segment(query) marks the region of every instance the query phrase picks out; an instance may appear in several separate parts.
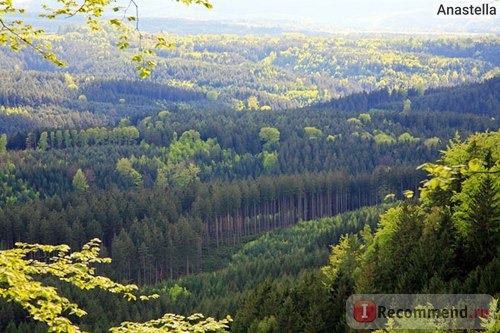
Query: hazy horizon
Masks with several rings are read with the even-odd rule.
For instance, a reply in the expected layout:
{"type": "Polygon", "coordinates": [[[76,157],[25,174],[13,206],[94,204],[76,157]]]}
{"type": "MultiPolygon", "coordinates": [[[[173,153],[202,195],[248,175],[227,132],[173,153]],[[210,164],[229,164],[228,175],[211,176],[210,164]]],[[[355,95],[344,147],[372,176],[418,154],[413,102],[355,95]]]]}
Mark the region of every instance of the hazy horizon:
{"type": "MultiPolygon", "coordinates": [[[[437,16],[437,11],[441,3],[451,6],[457,6],[484,3],[479,0],[424,0],[409,2],[403,2],[399,0],[380,0],[376,1],[360,0],[341,1],[337,0],[310,0],[306,1],[292,0],[211,0],[214,8],[210,10],[198,5],[186,6],[173,0],[135,0],[139,6],[140,17],[173,18],[200,20],[239,22],[257,21],[263,24],[278,24],[283,21],[296,22],[300,25],[308,25],[340,27],[363,30],[382,30],[401,29],[405,31],[425,30],[429,31],[442,29],[446,31],[457,31],[474,30],[492,32],[500,32],[500,19],[498,15],[492,16],[450,17],[437,16]]],[[[31,11],[39,7],[40,2],[35,0],[13,0],[17,2],[26,4],[31,11]]],[[[129,1],[125,0],[120,0],[116,3],[123,6],[128,5],[129,1]]],[[[496,6],[498,11],[498,1],[484,1],[496,6]]]]}

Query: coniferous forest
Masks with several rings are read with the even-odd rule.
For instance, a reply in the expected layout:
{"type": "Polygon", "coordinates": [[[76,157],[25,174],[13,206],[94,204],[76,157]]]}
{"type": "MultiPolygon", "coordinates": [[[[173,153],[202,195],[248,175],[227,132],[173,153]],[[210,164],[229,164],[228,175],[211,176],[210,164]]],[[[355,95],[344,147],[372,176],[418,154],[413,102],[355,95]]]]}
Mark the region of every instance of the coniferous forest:
{"type": "MultiPolygon", "coordinates": [[[[17,52],[0,47],[0,250],[12,249],[16,243],[65,244],[77,250],[92,239],[100,238],[101,254],[112,259],[111,265],[97,265],[98,272],[119,282],[137,284],[143,293],[157,293],[158,299],[136,304],[100,291],[84,291],[43,277],[89,313],[73,320],[86,331],[104,332],[124,321],[147,321],[168,312],[186,315],[199,312],[219,319],[231,315],[230,332],[347,332],[344,301],[354,293],[488,294],[500,297],[500,45],[498,36],[420,36],[360,34],[323,36],[308,36],[298,33],[258,36],[214,35],[166,36],[176,47],[156,52],[156,67],[149,78],[139,79],[126,56],[131,52],[112,47],[117,35],[111,28],[94,33],[80,25],[64,25],[47,37],[69,65],[59,69],[29,48],[17,52]]],[[[0,333],[48,332],[46,326],[33,320],[21,307],[0,298],[0,333]]],[[[0,290],[5,282],[0,265],[0,290]]]]}

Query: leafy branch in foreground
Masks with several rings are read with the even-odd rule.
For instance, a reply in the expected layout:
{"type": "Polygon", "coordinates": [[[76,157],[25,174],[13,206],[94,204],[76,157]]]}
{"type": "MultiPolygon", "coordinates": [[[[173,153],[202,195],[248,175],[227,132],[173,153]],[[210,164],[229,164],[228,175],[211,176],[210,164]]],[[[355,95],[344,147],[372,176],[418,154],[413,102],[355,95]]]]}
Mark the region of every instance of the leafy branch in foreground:
{"type": "Polygon", "coordinates": [[[49,42],[40,40],[45,30],[34,28],[32,25],[26,24],[21,20],[17,19],[9,21],[5,16],[12,17],[25,14],[25,10],[21,8],[17,8],[13,7],[13,0],[0,0],[0,46],[8,45],[13,51],[18,51],[28,46],[32,48],[36,52],[42,55],[47,60],[58,66],[63,66],[66,64],[56,56],[52,51],[52,47],[49,42]]]}
{"type": "MultiPolygon", "coordinates": [[[[44,11],[39,17],[52,20],[62,17],[71,17],[75,16],[84,17],[87,25],[92,32],[101,31],[106,23],[115,28],[119,34],[119,38],[115,46],[122,51],[131,47],[130,39],[135,33],[139,33],[139,44],[137,53],[131,57],[131,61],[136,64],[137,73],[142,78],[149,77],[156,64],[153,59],[155,55],[155,49],[170,48],[175,45],[167,42],[164,37],[158,36],[150,38],[155,42],[143,45],[143,36],[139,29],[139,8],[135,0],[130,0],[127,7],[113,6],[118,0],[57,0],[58,6],[54,7],[42,3],[41,7],[44,11]],[[123,17],[100,20],[108,8],[115,12],[123,11],[123,17]],[[128,15],[128,9],[132,6],[136,7],[134,15],[128,15]],[[135,22],[135,29],[131,28],[128,22],[135,22]]],[[[7,46],[16,51],[26,47],[30,47],[50,62],[60,67],[67,65],[52,50],[52,45],[48,39],[42,37],[46,35],[44,29],[36,28],[24,22],[20,17],[26,13],[26,9],[16,7],[11,0],[0,0],[0,46],[7,46]]],[[[209,9],[213,7],[208,0],[176,0],[187,5],[194,4],[201,5],[209,9]]]]}
{"type": "Polygon", "coordinates": [[[217,321],[212,318],[204,318],[204,316],[200,314],[195,314],[186,318],[183,316],[171,314],[165,314],[162,318],[149,321],[145,323],[123,322],[120,327],[116,327],[109,330],[113,333],[122,333],[135,332],[140,333],[155,332],[159,333],[164,332],[225,332],[228,324],[232,319],[228,316],[225,320],[217,321]]]}
{"type": "MultiPolygon", "coordinates": [[[[17,243],[15,248],[0,251],[0,297],[18,304],[28,312],[33,319],[47,324],[50,332],[64,332],[75,333],[84,332],[67,317],[74,315],[81,317],[87,313],[76,304],[64,297],[59,295],[57,290],[54,286],[45,285],[36,279],[45,276],[51,276],[57,278],[61,281],[69,283],[83,290],[88,290],[98,288],[113,293],[121,294],[129,301],[137,300],[135,293],[139,288],[135,285],[123,285],[103,276],[96,275],[94,264],[110,263],[112,259],[99,257],[101,243],[99,239],[94,239],[84,245],[81,251],[71,253],[68,245],[48,245],[17,243]],[[39,261],[28,257],[48,257],[47,261],[39,261]]],[[[144,323],[124,323],[119,327],[110,329],[114,332],[164,332],[169,331],[180,332],[193,331],[200,332],[223,331],[227,328],[230,318],[219,321],[209,318],[202,320],[203,316],[198,314],[187,318],[167,313],[163,318],[144,323]]],[[[139,300],[147,300],[157,298],[158,294],[148,296],[140,296],[139,300]]]]}
{"type": "Polygon", "coordinates": [[[426,163],[417,167],[427,172],[432,177],[424,182],[421,191],[421,196],[424,202],[428,202],[430,197],[434,196],[438,193],[446,194],[450,197],[456,198],[457,193],[461,191],[464,185],[472,182],[476,183],[490,177],[497,177],[500,172],[500,164],[499,153],[497,146],[500,139],[500,131],[473,136],[466,141],[461,141],[458,135],[450,142],[449,149],[443,153],[443,159],[435,163],[426,163]]]}

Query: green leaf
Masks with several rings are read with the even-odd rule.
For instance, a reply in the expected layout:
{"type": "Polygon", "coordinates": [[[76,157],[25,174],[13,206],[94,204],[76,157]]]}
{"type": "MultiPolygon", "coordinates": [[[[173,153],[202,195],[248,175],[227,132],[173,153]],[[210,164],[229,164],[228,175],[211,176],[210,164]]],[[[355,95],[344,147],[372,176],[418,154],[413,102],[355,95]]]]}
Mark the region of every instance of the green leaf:
{"type": "Polygon", "coordinates": [[[130,43],[126,42],[119,42],[118,44],[117,42],[117,47],[121,50],[123,50],[130,47],[130,43]]]}
{"type": "Polygon", "coordinates": [[[384,198],[384,201],[391,201],[395,199],[395,194],[393,193],[389,193],[391,194],[387,194],[384,198]]]}
{"type": "MultiPolygon", "coordinates": [[[[143,56],[140,54],[136,54],[138,55],[133,56],[131,60],[133,61],[131,62],[139,62],[137,63],[143,62],[143,56]]],[[[138,69],[139,71],[139,68],[135,68],[138,69]]]]}
{"type": "Polygon", "coordinates": [[[122,22],[120,20],[116,19],[110,19],[109,22],[111,25],[118,26],[118,27],[121,26],[122,22]]]}
{"type": "Polygon", "coordinates": [[[483,165],[482,161],[477,158],[473,158],[475,159],[470,160],[468,164],[468,167],[471,172],[478,172],[482,169],[483,165]]]}
{"type": "Polygon", "coordinates": [[[404,192],[403,190],[403,194],[406,198],[410,199],[413,198],[414,194],[414,191],[410,190],[405,190],[404,192]]]}

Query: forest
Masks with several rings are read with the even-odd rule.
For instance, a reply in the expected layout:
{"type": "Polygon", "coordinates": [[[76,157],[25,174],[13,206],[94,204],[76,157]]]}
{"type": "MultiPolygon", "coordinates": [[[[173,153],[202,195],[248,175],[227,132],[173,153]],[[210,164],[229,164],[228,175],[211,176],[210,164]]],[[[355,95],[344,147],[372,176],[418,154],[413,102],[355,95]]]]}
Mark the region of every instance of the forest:
{"type": "MultiPolygon", "coordinates": [[[[50,38],[55,49],[69,64],[59,69],[28,49],[16,52],[0,47],[0,250],[12,249],[17,242],[66,245],[78,249],[98,237],[102,253],[113,261],[97,270],[121,283],[135,283],[146,293],[158,293],[159,299],[137,305],[99,291],[84,292],[57,282],[57,288],[86,308],[90,314],[74,320],[87,331],[103,332],[125,320],[142,321],[161,317],[166,311],[188,315],[198,312],[219,318],[232,315],[231,332],[346,332],[345,299],[355,293],[487,293],[499,298],[500,152],[500,69],[498,37],[337,35],[322,38],[291,33],[274,36],[236,36],[230,35],[164,36],[177,47],[156,52],[157,65],[150,78],[138,79],[125,51],[112,48],[115,34],[111,28],[90,35],[84,26],[63,26],[50,38]]],[[[46,332],[48,328],[30,318],[15,304],[0,299],[0,332],[46,332]]]]}

